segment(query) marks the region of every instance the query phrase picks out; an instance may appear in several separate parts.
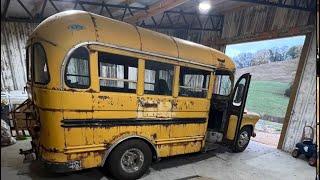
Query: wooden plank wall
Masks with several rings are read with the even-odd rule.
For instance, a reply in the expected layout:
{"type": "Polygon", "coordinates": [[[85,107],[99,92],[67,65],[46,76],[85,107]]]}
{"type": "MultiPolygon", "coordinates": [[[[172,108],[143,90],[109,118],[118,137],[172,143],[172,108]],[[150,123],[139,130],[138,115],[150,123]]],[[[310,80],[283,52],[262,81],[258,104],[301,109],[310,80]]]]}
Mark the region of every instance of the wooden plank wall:
{"type": "Polygon", "coordinates": [[[23,90],[26,83],[26,79],[25,56],[25,46],[28,36],[33,30],[36,26],[36,24],[27,23],[9,22],[5,22],[1,21],[1,91],[23,90]]]}
{"type": "Polygon", "coordinates": [[[311,23],[314,16],[309,12],[289,9],[283,8],[278,8],[270,6],[253,6],[236,11],[232,11],[225,14],[224,21],[223,30],[221,38],[224,39],[232,38],[251,35],[265,32],[269,32],[281,29],[289,29],[295,27],[299,27],[304,26],[311,23]]]}
{"type": "Polygon", "coordinates": [[[282,147],[283,150],[290,152],[294,149],[296,143],[300,142],[303,131],[304,126],[307,125],[314,127],[315,130],[316,126],[316,68],[316,32],[314,32],[311,39],[311,45],[309,49],[307,54],[307,58],[302,72],[301,77],[297,91],[297,94],[293,106],[293,110],[291,111],[291,115],[286,133],[282,147]]]}

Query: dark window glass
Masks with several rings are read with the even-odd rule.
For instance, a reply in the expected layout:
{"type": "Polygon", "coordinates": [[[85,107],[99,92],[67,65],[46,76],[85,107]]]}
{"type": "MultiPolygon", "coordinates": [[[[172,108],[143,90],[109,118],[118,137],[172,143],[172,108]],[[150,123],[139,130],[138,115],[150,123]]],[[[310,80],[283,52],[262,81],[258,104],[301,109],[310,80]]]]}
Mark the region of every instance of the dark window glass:
{"type": "Polygon", "coordinates": [[[222,95],[224,96],[228,96],[230,94],[231,90],[231,83],[232,85],[230,75],[216,75],[215,77],[214,94],[222,95]]]}
{"type": "Polygon", "coordinates": [[[189,68],[185,67],[181,67],[180,70],[180,81],[179,96],[190,97],[194,97],[203,98],[207,97],[208,88],[210,75],[210,72],[197,69],[189,68]]]}
{"type": "Polygon", "coordinates": [[[43,47],[40,43],[35,43],[37,44],[34,44],[33,58],[34,58],[33,62],[34,72],[34,82],[36,83],[43,84],[47,84],[49,81],[49,72],[47,62],[46,55],[45,51],[43,47]]]}
{"type": "Polygon", "coordinates": [[[136,92],[137,76],[137,70],[138,60],[135,58],[114,54],[109,53],[105,53],[99,52],[99,70],[100,90],[102,91],[125,92],[134,93],[136,92]]]}
{"type": "Polygon", "coordinates": [[[145,74],[144,91],[146,94],[167,95],[172,95],[172,88],[173,78],[174,66],[172,65],[158,62],[150,61],[146,61],[145,64],[145,74]]]}
{"type": "Polygon", "coordinates": [[[88,50],[84,47],[80,47],[74,51],[70,57],[67,64],[65,74],[67,87],[68,86],[72,88],[85,89],[86,89],[90,86],[89,59],[89,54],[88,50]]]}

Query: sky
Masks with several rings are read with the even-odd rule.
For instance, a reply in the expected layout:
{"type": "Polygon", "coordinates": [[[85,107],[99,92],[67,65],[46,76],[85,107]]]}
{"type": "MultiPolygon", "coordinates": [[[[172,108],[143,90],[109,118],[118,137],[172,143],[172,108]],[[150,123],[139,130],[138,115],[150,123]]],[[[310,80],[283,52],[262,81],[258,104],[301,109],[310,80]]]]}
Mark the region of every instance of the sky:
{"type": "Polygon", "coordinates": [[[227,45],[226,48],[226,52],[225,50],[226,55],[227,55],[232,58],[236,56],[241,53],[247,53],[249,52],[254,53],[260,50],[265,49],[269,49],[275,47],[280,47],[287,46],[289,47],[299,45],[303,45],[305,38],[305,36],[296,36],[294,37],[282,38],[269,40],[259,41],[244,43],[235,44],[227,45]]]}

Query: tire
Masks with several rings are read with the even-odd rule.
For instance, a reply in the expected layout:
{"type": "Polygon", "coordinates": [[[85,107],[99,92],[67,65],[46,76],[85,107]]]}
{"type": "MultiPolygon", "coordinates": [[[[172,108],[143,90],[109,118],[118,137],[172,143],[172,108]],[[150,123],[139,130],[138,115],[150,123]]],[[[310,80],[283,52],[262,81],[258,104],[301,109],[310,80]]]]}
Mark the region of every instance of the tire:
{"type": "Polygon", "coordinates": [[[300,154],[300,153],[298,149],[294,149],[291,154],[293,156],[291,157],[298,158],[300,154]]]}
{"type": "Polygon", "coordinates": [[[116,147],[111,153],[107,160],[106,169],[110,175],[116,179],[123,180],[131,180],[140,178],[148,169],[151,164],[152,160],[152,153],[150,147],[145,142],[141,140],[136,139],[134,140],[130,140],[123,142],[116,147]]]}
{"type": "Polygon", "coordinates": [[[310,166],[316,166],[317,160],[315,156],[313,156],[309,158],[308,163],[310,166]]]}
{"type": "Polygon", "coordinates": [[[252,131],[250,127],[246,126],[242,128],[239,133],[237,137],[237,139],[235,145],[234,145],[232,150],[237,153],[239,152],[243,152],[247,147],[250,141],[251,135],[252,135],[252,131]]]}

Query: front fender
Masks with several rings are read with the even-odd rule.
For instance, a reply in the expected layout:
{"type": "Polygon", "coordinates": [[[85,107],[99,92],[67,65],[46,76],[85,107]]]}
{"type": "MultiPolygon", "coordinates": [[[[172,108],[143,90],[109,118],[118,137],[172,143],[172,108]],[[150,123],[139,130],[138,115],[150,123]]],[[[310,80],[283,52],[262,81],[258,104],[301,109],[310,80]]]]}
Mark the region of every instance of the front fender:
{"type": "MultiPolygon", "coordinates": [[[[240,128],[240,129],[245,126],[251,126],[254,132],[254,129],[255,125],[260,118],[259,114],[251,112],[247,112],[243,114],[242,122],[240,128]]],[[[227,136],[226,138],[230,140],[233,140],[235,135],[236,126],[237,122],[237,116],[231,115],[229,121],[229,123],[227,132],[227,136]]]]}
{"type": "Polygon", "coordinates": [[[256,123],[257,123],[260,118],[260,115],[256,113],[252,112],[248,112],[244,114],[243,117],[241,127],[242,128],[243,126],[250,125],[254,128],[256,123]]]}

